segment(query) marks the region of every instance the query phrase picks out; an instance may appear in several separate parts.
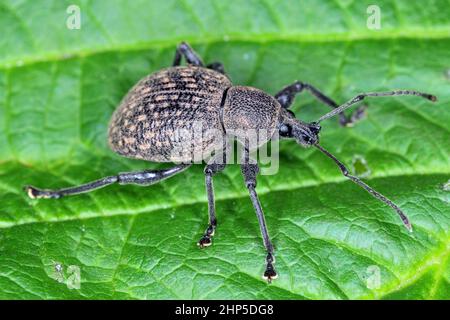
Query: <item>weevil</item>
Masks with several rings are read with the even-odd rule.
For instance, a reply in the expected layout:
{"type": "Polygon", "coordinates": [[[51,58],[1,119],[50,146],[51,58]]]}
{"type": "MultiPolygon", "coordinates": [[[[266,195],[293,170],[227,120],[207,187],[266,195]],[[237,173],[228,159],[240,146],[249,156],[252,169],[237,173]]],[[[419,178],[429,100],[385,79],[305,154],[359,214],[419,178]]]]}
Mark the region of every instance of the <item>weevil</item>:
{"type": "Polygon", "coordinates": [[[88,192],[116,183],[120,184],[151,185],[182,172],[192,165],[195,159],[206,160],[204,172],[209,214],[208,226],[198,242],[200,249],[209,246],[217,226],[213,184],[213,176],[222,171],[226,166],[225,151],[219,156],[210,157],[211,151],[225,148],[224,141],[207,132],[214,132],[222,138],[231,136],[244,146],[243,160],[240,165],[242,174],[258,220],[266,253],[264,278],[270,282],[276,277],[274,250],[267,228],[262,208],[256,190],[259,168],[257,163],[251,160],[250,152],[276,135],[282,139],[292,138],[302,147],[314,147],[336,163],[343,175],[395,210],[406,228],[411,231],[412,227],[407,215],[393,202],[350,173],[344,164],[319,144],[320,122],[339,114],[341,126],[351,125],[359,116],[349,117],[342,112],[368,97],[377,97],[411,95],[422,97],[434,102],[438,99],[433,95],[412,90],[402,90],[362,93],[340,105],[310,84],[298,81],[282,89],[273,96],[257,88],[233,85],[226,73],[222,64],[218,62],[205,65],[197,53],[186,43],[182,42],[177,46],[172,66],[149,75],[141,80],[129,91],[113,114],[109,126],[109,144],[113,151],[126,157],[151,161],[176,163],[172,168],[121,173],[77,186],[54,190],[36,188],[32,186],[25,186],[26,191],[31,198],[56,198],[88,192]],[[290,108],[296,95],[306,90],[320,101],[333,109],[315,121],[308,123],[296,118],[290,108]],[[266,135],[250,147],[248,131],[263,130],[266,135]],[[201,139],[193,138],[191,134],[196,123],[201,123],[201,139]],[[181,60],[184,56],[187,66],[181,66],[181,60]]]}

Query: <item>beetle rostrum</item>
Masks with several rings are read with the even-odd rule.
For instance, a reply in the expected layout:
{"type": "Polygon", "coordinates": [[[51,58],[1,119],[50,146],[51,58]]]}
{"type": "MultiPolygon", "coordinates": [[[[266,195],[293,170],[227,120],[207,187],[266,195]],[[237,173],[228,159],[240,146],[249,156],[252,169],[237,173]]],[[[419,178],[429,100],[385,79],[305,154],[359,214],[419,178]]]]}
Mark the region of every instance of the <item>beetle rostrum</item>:
{"type": "Polygon", "coordinates": [[[183,42],[176,49],[173,66],[156,72],[140,80],[128,93],[113,114],[109,127],[109,145],[115,152],[126,157],[157,162],[172,162],[177,164],[167,169],[121,173],[77,186],[54,190],[36,188],[32,186],[25,187],[30,198],[58,198],[92,191],[114,183],[122,184],[151,185],[184,171],[197,159],[207,162],[204,171],[208,202],[209,224],[197,245],[201,248],[211,245],[217,222],[214,201],[213,176],[223,170],[226,164],[225,151],[227,138],[234,138],[245,148],[240,166],[248,192],[257,216],[267,255],[263,277],[270,282],[276,278],[274,250],[267,228],[263,212],[256,190],[259,167],[251,158],[250,153],[276,135],[283,139],[293,139],[303,147],[314,147],[336,163],[343,175],[389,206],[398,214],[406,228],[412,232],[412,226],[406,215],[397,205],[355,176],[351,175],[345,165],[319,144],[320,122],[337,115],[342,126],[352,125],[361,115],[361,109],[351,117],[346,116],[343,111],[368,97],[413,95],[436,101],[436,96],[412,90],[402,90],[362,93],[340,105],[311,85],[298,81],[282,89],[274,96],[256,88],[243,86],[234,86],[225,72],[222,64],[217,62],[205,65],[189,45],[183,42]],[[290,107],[296,95],[302,91],[307,91],[333,110],[309,124],[296,118],[290,107]],[[201,134],[199,138],[192,134],[200,123],[201,134]],[[182,56],[186,61],[188,66],[180,66],[182,56]],[[256,143],[248,143],[256,133],[256,143]]]}

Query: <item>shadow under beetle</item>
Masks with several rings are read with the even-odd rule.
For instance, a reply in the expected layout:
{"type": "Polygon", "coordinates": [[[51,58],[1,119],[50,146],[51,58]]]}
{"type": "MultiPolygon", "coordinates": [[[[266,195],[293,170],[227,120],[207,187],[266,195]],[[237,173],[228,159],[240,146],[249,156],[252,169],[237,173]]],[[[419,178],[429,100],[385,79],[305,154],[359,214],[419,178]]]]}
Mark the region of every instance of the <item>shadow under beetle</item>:
{"type": "MultiPolygon", "coordinates": [[[[259,222],[264,244],[267,251],[266,266],[263,277],[269,281],[276,278],[274,250],[267,229],[263,212],[256,191],[256,178],[259,171],[258,165],[250,160],[250,148],[246,131],[264,129],[268,134],[265,141],[259,141],[257,147],[277,134],[282,138],[293,138],[299,144],[305,147],[313,146],[335,162],[345,176],[363,188],[373,196],[395,210],[408,230],[412,231],[411,223],[399,207],[387,198],[350,173],[342,162],[319,145],[320,122],[339,114],[341,125],[350,125],[361,116],[361,109],[353,117],[346,117],[342,111],[368,97],[415,95],[434,101],[438,100],[434,95],[408,90],[362,93],[343,104],[339,105],[331,99],[309,84],[298,81],[284,88],[274,96],[252,87],[234,86],[226,75],[222,64],[217,62],[205,66],[200,58],[184,41],[177,47],[172,67],[161,70],[144,78],[131,89],[114,113],[109,126],[109,145],[117,153],[127,157],[158,162],[173,162],[178,164],[168,169],[121,173],[78,186],[56,190],[39,189],[28,185],[26,190],[30,198],[54,198],[87,192],[115,183],[124,184],[150,185],[179,173],[191,165],[195,156],[206,154],[210,151],[225,148],[222,140],[207,136],[200,141],[192,140],[189,133],[196,122],[201,122],[203,134],[212,128],[227,138],[233,131],[233,137],[245,146],[241,171],[259,222]],[[294,113],[289,109],[296,95],[305,90],[309,91],[315,98],[334,109],[314,122],[307,123],[295,118],[294,113]],[[174,134],[181,129],[186,129],[187,135],[174,134]],[[180,66],[182,56],[186,61],[188,66],[180,66]]],[[[208,202],[209,220],[208,227],[198,243],[201,248],[211,245],[217,223],[214,203],[213,176],[225,168],[226,159],[219,161],[217,156],[208,162],[204,170],[208,202]]]]}

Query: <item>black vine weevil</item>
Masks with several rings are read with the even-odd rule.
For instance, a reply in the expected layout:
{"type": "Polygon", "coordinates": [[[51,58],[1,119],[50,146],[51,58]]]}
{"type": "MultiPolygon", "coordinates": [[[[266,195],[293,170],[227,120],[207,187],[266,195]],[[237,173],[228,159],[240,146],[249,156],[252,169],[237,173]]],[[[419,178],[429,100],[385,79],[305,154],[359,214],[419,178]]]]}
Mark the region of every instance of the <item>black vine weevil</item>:
{"type": "Polygon", "coordinates": [[[269,282],[277,276],[274,266],[273,246],[269,237],[262,209],[256,191],[256,177],[259,171],[258,165],[250,159],[250,152],[276,135],[286,138],[293,138],[304,147],[314,146],[336,163],[343,174],[375,197],[395,210],[408,230],[412,230],[409,220],[399,207],[356,177],[351,175],[344,164],[318,144],[321,121],[339,114],[341,125],[351,124],[352,120],[341,112],[367,97],[406,95],[416,95],[436,102],[436,96],[410,90],[400,90],[385,92],[362,93],[340,106],[311,85],[297,81],[283,89],[274,96],[252,87],[234,86],[225,74],[222,64],[216,62],[205,67],[198,55],[184,42],[177,47],[173,66],[145,77],[132,88],[114,113],[109,128],[109,144],[114,151],[127,157],[159,162],[173,162],[180,163],[171,168],[160,170],[147,170],[140,172],[121,173],[78,186],[56,190],[48,190],[27,186],[26,191],[31,198],[54,198],[87,192],[115,183],[124,184],[150,185],[181,172],[187,168],[197,159],[205,160],[210,159],[204,170],[209,212],[209,224],[204,234],[198,243],[201,248],[209,246],[217,224],[214,203],[213,176],[224,169],[226,163],[224,142],[229,135],[235,137],[244,147],[244,154],[241,168],[259,223],[267,254],[264,276],[269,282]],[[296,95],[305,89],[320,101],[334,109],[310,124],[295,118],[294,113],[289,108],[296,95]],[[197,123],[201,124],[201,139],[191,136],[197,123]],[[258,137],[256,144],[249,144],[251,131],[253,135],[256,129],[258,137]],[[186,59],[188,66],[180,66],[182,56],[186,59]],[[209,158],[210,154],[216,150],[224,151],[209,158]],[[267,134],[258,135],[261,130],[267,134]]]}

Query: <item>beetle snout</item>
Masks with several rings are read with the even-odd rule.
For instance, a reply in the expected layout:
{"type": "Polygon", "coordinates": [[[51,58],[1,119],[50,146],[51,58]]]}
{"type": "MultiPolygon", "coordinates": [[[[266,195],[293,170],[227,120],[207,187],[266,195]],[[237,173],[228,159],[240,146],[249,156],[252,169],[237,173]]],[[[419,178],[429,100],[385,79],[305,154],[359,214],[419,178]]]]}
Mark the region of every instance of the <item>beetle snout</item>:
{"type": "Polygon", "coordinates": [[[319,128],[315,127],[296,127],[298,128],[294,128],[293,133],[295,134],[293,134],[297,142],[298,143],[302,145],[307,146],[313,145],[318,143],[319,139],[318,134],[320,130],[320,126],[319,128]]]}
{"type": "Polygon", "coordinates": [[[304,138],[305,142],[310,145],[313,145],[318,143],[319,141],[319,137],[318,135],[321,129],[321,127],[318,123],[314,122],[309,124],[308,123],[308,128],[307,133],[304,138]]]}
{"type": "Polygon", "coordinates": [[[318,135],[321,129],[321,127],[317,122],[313,122],[308,125],[308,126],[310,130],[313,134],[318,135]]]}
{"type": "Polygon", "coordinates": [[[319,138],[317,134],[312,131],[309,131],[308,133],[302,136],[303,139],[307,145],[313,145],[318,143],[319,142],[319,138]]]}

